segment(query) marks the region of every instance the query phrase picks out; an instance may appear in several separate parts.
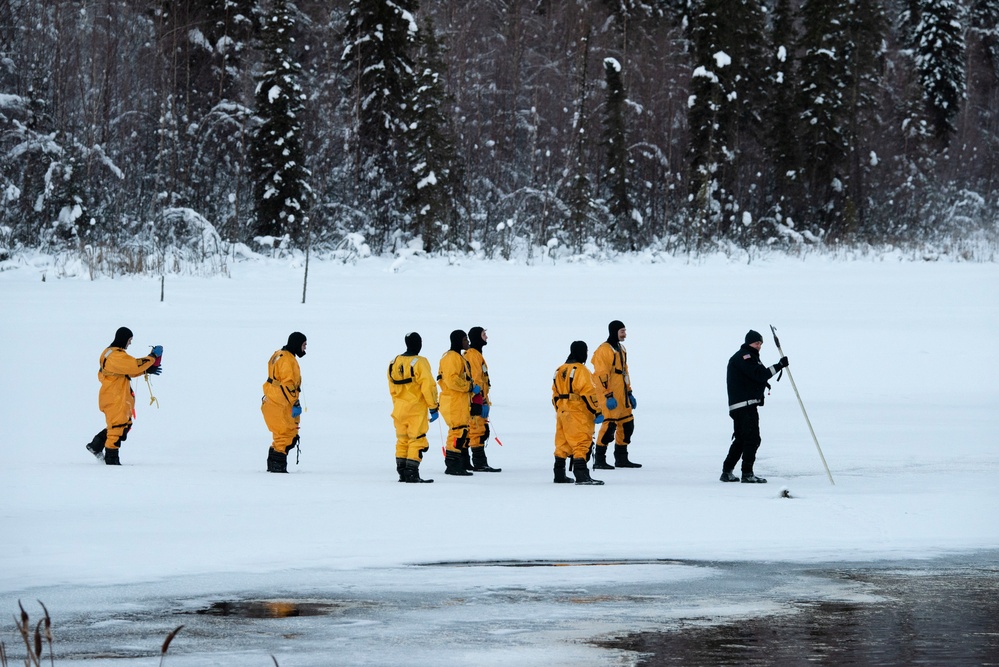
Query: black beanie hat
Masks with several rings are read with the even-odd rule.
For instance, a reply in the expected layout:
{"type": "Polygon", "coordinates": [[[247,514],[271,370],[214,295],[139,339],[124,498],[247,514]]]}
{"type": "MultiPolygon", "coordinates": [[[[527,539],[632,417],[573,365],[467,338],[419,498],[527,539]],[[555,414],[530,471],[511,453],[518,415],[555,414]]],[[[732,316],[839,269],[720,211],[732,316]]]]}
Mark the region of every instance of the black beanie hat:
{"type": "Polygon", "coordinates": [[[413,356],[418,355],[422,348],[422,338],[420,334],[416,332],[411,332],[405,336],[404,341],[405,339],[406,349],[405,356],[413,356]]]}
{"type": "Polygon", "coordinates": [[[300,332],[294,332],[289,335],[288,341],[284,349],[294,354],[299,357],[304,357],[306,353],[303,347],[307,340],[306,336],[300,332]]]}
{"type": "Polygon", "coordinates": [[[763,342],[763,338],[760,333],[754,330],[750,330],[745,337],[745,344],[750,344],[756,342],[763,342]]]}
{"type": "Polygon", "coordinates": [[[463,330],[453,330],[450,335],[450,350],[458,352],[462,352],[464,348],[464,341],[467,336],[463,330]]]}
{"type": "Polygon", "coordinates": [[[119,327],[116,332],[114,339],[109,347],[126,348],[129,341],[133,336],[132,331],[126,327],[119,327]]]}
{"type": "Polygon", "coordinates": [[[570,353],[566,360],[566,363],[585,363],[586,361],[588,351],[587,344],[583,341],[574,341],[570,347],[570,353]]]}
{"type": "Polygon", "coordinates": [[[468,336],[470,343],[470,347],[478,350],[481,352],[482,348],[488,343],[482,337],[482,335],[486,330],[482,327],[475,326],[468,330],[468,336]]]}
{"type": "Polygon", "coordinates": [[[614,320],[608,324],[608,342],[616,348],[619,343],[619,330],[625,327],[624,323],[618,320],[614,320]]]}

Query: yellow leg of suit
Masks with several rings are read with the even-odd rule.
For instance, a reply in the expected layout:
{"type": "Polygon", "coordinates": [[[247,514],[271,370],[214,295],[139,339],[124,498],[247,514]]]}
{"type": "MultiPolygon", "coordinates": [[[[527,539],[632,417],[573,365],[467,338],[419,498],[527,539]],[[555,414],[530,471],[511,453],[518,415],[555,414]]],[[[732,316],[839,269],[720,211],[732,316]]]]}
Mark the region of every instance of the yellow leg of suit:
{"type": "Polygon", "coordinates": [[[285,454],[299,431],[299,420],[291,416],[291,410],[289,406],[280,404],[265,398],[260,406],[266,424],[273,436],[272,448],[279,453],[285,454]]]}
{"type": "Polygon", "coordinates": [[[440,403],[440,413],[449,427],[446,447],[447,451],[459,452],[467,448],[469,443],[470,403],[467,394],[452,396],[447,393],[442,393],[440,403]]]}
{"type": "Polygon", "coordinates": [[[586,458],[592,444],[593,430],[593,416],[572,411],[559,411],[557,417],[555,440],[555,455],[560,458],[586,458]]]}
{"type": "Polygon", "coordinates": [[[107,434],[105,444],[106,449],[118,449],[120,442],[125,440],[128,432],[132,425],[132,411],[135,404],[130,392],[125,400],[110,403],[101,406],[106,422],[107,434]]]}
{"type": "Polygon", "coordinates": [[[397,414],[397,410],[394,410],[392,415],[397,437],[396,450],[396,458],[403,458],[415,461],[421,461],[424,453],[430,447],[426,437],[429,426],[427,410],[419,405],[416,410],[409,410],[397,414]]]}
{"type": "Polygon", "coordinates": [[[480,447],[485,446],[489,431],[487,424],[487,420],[480,416],[471,416],[469,425],[468,436],[471,447],[480,447]]]}
{"type": "Polygon", "coordinates": [[[601,426],[598,438],[598,443],[605,445],[615,444],[621,446],[626,446],[631,442],[627,432],[632,429],[625,429],[625,425],[634,421],[634,414],[629,414],[619,419],[606,419],[601,426]],[[613,433],[608,436],[608,431],[613,428],[613,433]]]}

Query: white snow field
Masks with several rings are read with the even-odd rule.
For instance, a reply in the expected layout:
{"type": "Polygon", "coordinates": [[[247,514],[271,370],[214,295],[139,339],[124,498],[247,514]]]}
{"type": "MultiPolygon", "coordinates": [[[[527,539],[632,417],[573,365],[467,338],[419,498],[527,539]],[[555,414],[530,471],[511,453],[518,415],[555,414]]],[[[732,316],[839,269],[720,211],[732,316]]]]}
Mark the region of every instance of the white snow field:
{"type": "MultiPolygon", "coordinates": [[[[695,262],[634,260],[536,265],[481,261],[363,259],[355,264],[312,263],[304,306],[300,261],[234,263],[227,278],[166,277],[163,303],[158,278],[87,279],[42,277],[45,268],[25,265],[0,272],[0,369],[5,385],[0,413],[6,444],[0,475],[0,612],[15,613],[18,599],[45,601],[55,618],[93,608],[110,615],[141,597],[165,600],[223,599],[250,591],[264,597],[331,588],[423,592],[538,586],[634,586],[710,576],[709,569],[659,565],[624,568],[481,568],[474,577],[449,568],[412,568],[413,564],[497,560],[659,560],[811,563],[929,558],[999,550],[999,264],[774,258],[747,265],[719,257],[695,262]],[[398,484],[385,370],[409,331],[419,331],[434,370],[452,329],[485,326],[493,399],[489,461],[504,472],[457,479],[443,475],[442,431],[433,423],[421,474],[435,484],[398,484]],[[602,488],[552,484],[554,413],[550,402],[552,374],[578,338],[595,350],[613,319],[623,320],[637,406],[631,456],[643,469],[599,471],[602,488]],[[787,377],[775,383],[760,416],[763,442],[755,469],[767,485],[724,484],[717,481],[731,435],[724,381],[726,364],[750,327],[764,333],[763,362],[778,360],[768,325],[774,324],[836,485],[828,479],[787,377]],[[138,414],[117,468],[98,464],[83,447],[105,423],[97,407],[97,357],[123,324],[134,331],[134,355],[163,344],[163,375],[152,379],[154,407],[145,381],[134,381],[138,414]],[[258,409],[268,358],[296,329],[305,333],[301,462],[287,476],[264,473],[270,437],[258,409]]],[[[527,619],[508,618],[491,625],[494,654],[453,653],[453,664],[503,664],[520,641],[519,664],[563,664],[584,650],[570,645],[546,649],[543,621],[530,651],[520,634],[527,619]]],[[[299,646],[282,655],[281,665],[324,664],[323,649],[299,646]]],[[[266,650],[251,660],[173,657],[167,664],[265,664],[266,650]]],[[[347,649],[340,664],[384,664],[347,649]]],[[[409,656],[410,664],[439,662],[432,652],[409,656]]],[[[16,639],[8,619],[0,639],[12,647],[16,639]]]]}

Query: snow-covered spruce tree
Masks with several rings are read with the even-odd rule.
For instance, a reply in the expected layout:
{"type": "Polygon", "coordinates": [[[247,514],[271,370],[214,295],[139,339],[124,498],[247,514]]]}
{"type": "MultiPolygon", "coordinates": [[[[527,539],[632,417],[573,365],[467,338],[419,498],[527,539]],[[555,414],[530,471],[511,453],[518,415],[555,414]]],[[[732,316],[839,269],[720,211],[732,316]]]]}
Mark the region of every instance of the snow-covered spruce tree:
{"type": "Polygon", "coordinates": [[[736,221],[745,222],[750,202],[754,169],[740,176],[739,168],[744,160],[743,152],[751,149],[759,135],[759,107],[762,101],[761,78],[766,68],[765,53],[762,48],[765,38],[762,6],[757,0],[696,0],[692,5],[690,27],[692,68],[691,91],[688,110],[690,190],[698,229],[694,230],[694,244],[715,236],[740,236],[740,227],[732,227],[736,221]]]}
{"type": "Polygon", "coordinates": [[[261,122],[252,140],[250,155],[254,184],[255,236],[282,238],[288,236],[292,244],[300,246],[307,241],[307,213],[313,195],[309,183],[310,173],[305,164],[301,141],[301,115],[306,96],[299,85],[301,67],[292,51],[295,41],[293,36],[294,20],[291,7],[287,0],[274,0],[262,26],[264,71],[258,80],[255,96],[256,105],[255,112],[261,122]]]}
{"type": "Polygon", "coordinates": [[[406,134],[407,156],[410,177],[405,205],[412,222],[409,227],[410,234],[422,237],[424,250],[430,253],[440,248],[463,246],[459,241],[461,235],[459,205],[462,194],[462,173],[454,143],[451,119],[446,110],[449,100],[442,77],[445,68],[432,20],[427,20],[419,34],[422,50],[416,66],[416,86],[412,103],[412,118],[406,134]]]}
{"type": "Polygon", "coordinates": [[[985,57],[990,69],[993,80],[999,80],[999,0],[972,0],[969,10],[971,30],[981,42],[985,57]]]}
{"type": "Polygon", "coordinates": [[[965,46],[961,7],[952,0],[917,0],[914,32],[913,36],[916,55],[916,65],[923,91],[923,97],[933,125],[935,135],[941,146],[945,146],[956,129],[956,118],[965,97],[965,46]]]}
{"type": "Polygon", "coordinates": [[[790,0],[777,0],[771,15],[767,77],[765,86],[767,102],[761,112],[765,138],[765,154],[769,163],[768,174],[767,213],[780,217],[780,221],[785,222],[789,214],[793,219],[800,194],[800,187],[797,177],[800,166],[800,150],[797,139],[799,114],[796,106],[797,100],[795,45],[797,41],[795,29],[795,16],[790,0]]]}
{"type": "Polygon", "coordinates": [[[406,228],[406,195],[411,181],[407,158],[409,154],[407,131],[414,119],[412,108],[416,87],[413,55],[417,47],[418,26],[414,15],[418,4],[415,0],[351,0],[345,33],[346,44],[341,60],[351,99],[352,122],[349,126],[348,141],[355,181],[355,208],[367,212],[370,220],[366,234],[379,250],[391,245],[406,228]]]}
{"type": "Polygon", "coordinates": [[[637,250],[637,229],[641,221],[640,215],[633,209],[629,195],[629,176],[632,165],[628,150],[625,115],[626,95],[622,78],[622,66],[615,58],[605,58],[603,62],[607,91],[607,95],[604,107],[604,134],[603,141],[606,153],[606,162],[602,182],[607,191],[608,207],[612,218],[611,241],[618,250],[637,250]]]}

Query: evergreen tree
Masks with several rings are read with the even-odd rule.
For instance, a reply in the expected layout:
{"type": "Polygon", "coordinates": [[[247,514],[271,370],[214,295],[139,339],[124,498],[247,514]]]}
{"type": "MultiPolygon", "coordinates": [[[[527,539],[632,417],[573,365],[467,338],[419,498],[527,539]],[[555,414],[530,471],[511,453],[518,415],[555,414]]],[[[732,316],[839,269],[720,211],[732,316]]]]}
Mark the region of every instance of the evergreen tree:
{"type": "Polygon", "coordinates": [[[442,78],[444,67],[432,20],[427,20],[420,34],[423,50],[417,68],[418,72],[412,105],[413,120],[406,135],[410,181],[406,205],[412,220],[411,233],[422,237],[424,248],[427,252],[458,243],[460,217],[458,213],[458,201],[461,195],[462,172],[454,145],[451,120],[445,109],[448,99],[442,78]]]}
{"type": "Polygon", "coordinates": [[[351,0],[345,37],[346,46],[341,59],[351,96],[351,126],[349,139],[356,185],[357,208],[371,212],[372,223],[369,231],[382,237],[384,245],[406,226],[405,197],[409,185],[407,131],[414,119],[412,107],[416,88],[413,54],[417,46],[418,29],[414,14],[418,3],[414,0],[351,0]]]}
{"type": "Polygon", "coordinates": [[[924,100],[930,115],[937,139],[944,145],[956,129],[956,118],[965,97],[965,46],[960,6],[951,0],[916,0],[918,16],[914,33],[916,64],[923,90],[924,100]]]}
{"type": "Polygon", "coordinates": [[[772,15],[769,61],[766,84],[767,102],[762,112],[766,138],[765,142],[771,180],[769,205],[775,215],[794,217],[798,196],[797,177],[800,166],[800,152],[797,139],[798,133],[797,84],[794,52],[797,39],[794,27],[795,16],[789,0],[777,0],[772,15]]]}
{"type": "Polygon", "coordinates": [[[689,106],[691,193],[696,203],[697,219],[702,227],[699,235],[706,238],[718,233],[727,234],[747,202],[741,202],[738,190],[748,185],[740,180],[738,170],[744,154],[760,136],[761,76],[767,66],[761,46],[764,42],[763,10],[758,0],[696,0],[692,7],[690,31],[693,68],[689,106]]]}
{"type": "Polygon", "coordinates": [[[311,175],[305,164],[301,140],[301,116],[306,98],[299,84],[301,68],[292,51],[295,43],[293,35],[294,21],[292,9],[287,0],[274,0],[263,26],[264,72],[258,79],[255,95],[256,113],[260,121],[251,146],[250,157],[254,179],[255,233],[259,236],[281,237],[288,235],[294,245],[306,241],[307,214],[312,192],[308,180],[311,175]]]}
{"type": "Polygon", "coordinates": [[[603,63],[607,89],[607,97],[604,107],[604,134],[603,141],[606,152],[606,162],[603,180],[608,190],[609,209],[613,220],[611,237],[616,247],[623,250],[634,250],[638,248],[637,230],[638,224],[637,211],[633,210],[629,194],[631,163],[628,152],[625,113],[626,96],[622,79],[621,64],[615,58],[606,58],[603,63]]]}

